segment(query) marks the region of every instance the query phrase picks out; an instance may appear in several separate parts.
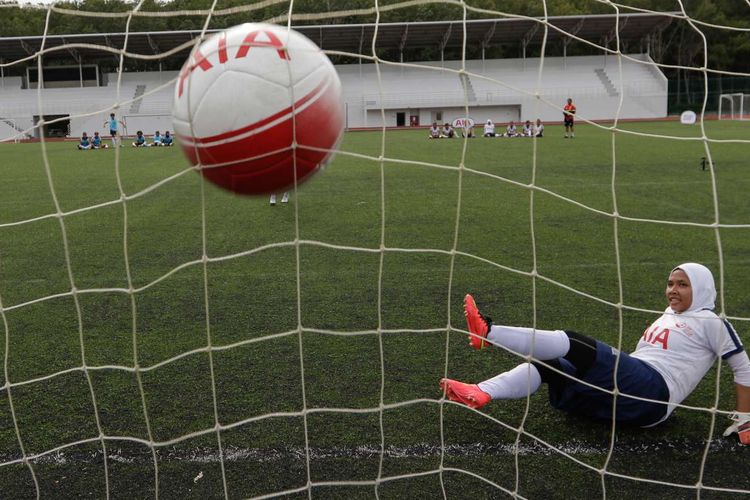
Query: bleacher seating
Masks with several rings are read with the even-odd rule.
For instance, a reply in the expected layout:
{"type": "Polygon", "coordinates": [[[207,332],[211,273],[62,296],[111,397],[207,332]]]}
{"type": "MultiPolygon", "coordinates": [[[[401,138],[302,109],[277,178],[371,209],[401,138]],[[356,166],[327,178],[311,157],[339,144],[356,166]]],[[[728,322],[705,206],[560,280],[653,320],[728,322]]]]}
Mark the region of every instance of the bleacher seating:
{"type": "Polygon", "coordinates": [[[428,68],[417,69],[389,64],[380,64],[380,88],[374,64],[353,65],[339,69],[347,99],[350,126],[378,125],[381,106],[387,110],[395,109],[418,115],[422,124],[432,121],[435,107],[444,109],[443,120],[448,121],[454,117],[451,113],[463,114],[462,108],[467,101],[471,113],[499,121],[540,118],[545,121],[561,121],[561,108],[568,97],[572,97],[578,106],[580,118],[595,120],[612,119],[616,114],[622,92],[624,99],[619,118],[658,118],[666,116],[667,79],[644,53],[620,59],[613,56],[546,57],[540,74],[540,58],[465,61],[466,94],[457,71],[461,68],[460,61],[417,63],[428,68]],[[375,118],[375,123],[355,124],[362,119],[375,118]],[[536,94],[549,103],[537,102],[536,94]]]}

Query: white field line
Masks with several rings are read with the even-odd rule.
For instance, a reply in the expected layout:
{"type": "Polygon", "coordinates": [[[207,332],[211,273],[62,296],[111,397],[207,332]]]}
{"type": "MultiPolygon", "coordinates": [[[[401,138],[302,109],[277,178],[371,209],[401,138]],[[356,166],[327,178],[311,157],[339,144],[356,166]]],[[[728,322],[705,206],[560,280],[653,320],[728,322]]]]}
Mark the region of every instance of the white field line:
{"type": "MultiPolygon", "coordinates": [[[[305,458],[305,448],[296,446],[269,448],[245,448],[229,446],[224,448],[224,462],[240,462],[250,460],[256,462],[272,462],[281,460],[300,459],[305,458]]],[[[661,440],[648,443],[626,444],[616,444],[614,452],[629,454],[657,453],[668,450],[672,453],[682,453],[692,456],[703,447],[705,443],[687,440],[661,440]]],[[[445,447],[445,455],[455,457],[512,456],[517,452],[514,443],[470,443],[460,445],[454,444],[445,447]]],[[[220,459],[216,449],[203,447],[191,449],[169,448],[155,450],[160,461],[199,463],[218,463],[220,459]]],[[[314,460],[337,458],[366,459],[378,457],[381,449],[374,444],[351,447],[310,448],[309,457],[314,460]]],[[[81,452],[66,450],[52,453],[34,459],[34,464],[51,464],[55,465],[96,463],[101,461],[101,451],[81,452]]],[[[385,458],[425,459],[441,457],[440,447],[433,444],[420,443],[407,446],[386,446],[384,453],[385,458]]],[[[558,446],[559,450],[570,455],[604,456],[610,451],[606,443],[595,444],[576,441],[571,441],[558,446]]],[[[152,463],[152,457],[145,448],[143,453],[131,454],[113,446],[108,446],[108,459],[122,463],[152,463]]],[[[560,453],[536,443],[520,444],[517,451],[521,456],[552,456],[560,453]]],[[[741,446],[732,439],[713,440],[709,451],[740,451],[741,446]]],[[[17,457],[0,455],[0,463],[13,460],[17,457]]]]}

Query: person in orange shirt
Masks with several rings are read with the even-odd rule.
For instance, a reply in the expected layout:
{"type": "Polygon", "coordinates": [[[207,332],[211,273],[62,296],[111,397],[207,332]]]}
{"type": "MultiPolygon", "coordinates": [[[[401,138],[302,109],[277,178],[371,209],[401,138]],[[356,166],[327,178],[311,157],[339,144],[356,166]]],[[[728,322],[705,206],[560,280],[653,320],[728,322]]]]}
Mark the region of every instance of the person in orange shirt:
{"type": "Polygon", "coordinates": [[[576,111],[576,107],[573,103],[572,98],[567,98],[567,104],[563,107],[564,115],[565,138],[575,138],[574,129],[574,119],[576,111]]]}

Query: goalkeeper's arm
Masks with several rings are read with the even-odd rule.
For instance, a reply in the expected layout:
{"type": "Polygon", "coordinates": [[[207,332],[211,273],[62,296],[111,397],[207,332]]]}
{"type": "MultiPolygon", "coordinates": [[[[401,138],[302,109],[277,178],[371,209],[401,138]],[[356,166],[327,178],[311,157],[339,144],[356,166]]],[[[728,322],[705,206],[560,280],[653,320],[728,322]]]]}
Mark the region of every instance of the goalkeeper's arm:
{"type": "Polygon", "coordinates": [[[727,360],[734,372],[734,378],[736,385],[736,412],[729,417],[734,421],[724,432],[724,436],[728,436],[732,434],[737,433],[740,442],[745,445],[750,445],[750,360],[744,351],[731,357],[727,360]]]}

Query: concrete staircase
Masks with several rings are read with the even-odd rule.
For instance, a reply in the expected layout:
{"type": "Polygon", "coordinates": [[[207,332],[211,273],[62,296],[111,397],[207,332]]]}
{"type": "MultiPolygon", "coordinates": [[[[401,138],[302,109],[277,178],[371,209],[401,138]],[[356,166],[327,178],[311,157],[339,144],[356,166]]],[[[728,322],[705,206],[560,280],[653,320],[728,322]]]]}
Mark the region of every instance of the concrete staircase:
{"type": "Polygon", "coordinates": [[[4,117],[0,117],[0,121],[10,127],[14,130],[18,132],[17,139],[25,139],[33,137],[29,134],[24,132],[24,129],[20,127],[12,120],[4,117]]]}
{"type": "Polygon", "coordinates": [[[597,76],[605,88],[605,89],[610,97],[618,97],[619,93],[617,89],[611,80],[607,75],[605,70],[601,68],[594,69],[594,71],[597,76]]]}
{"type": "Polygon", "coordinates": [[[459,75],[459,77],[463,88],[467,97],[468,102],[477,102],[477,97],[469,75],[463,73],[459,75]]]}
{"type": "Polygon", "coordinates": [[[138,84],[135,89],[133,98],[134,100],[131,104],[129,112],[131,114],[138,114],[143,100],[139,97],[143,96],[146,90],[146,85],[138,84]]]}

